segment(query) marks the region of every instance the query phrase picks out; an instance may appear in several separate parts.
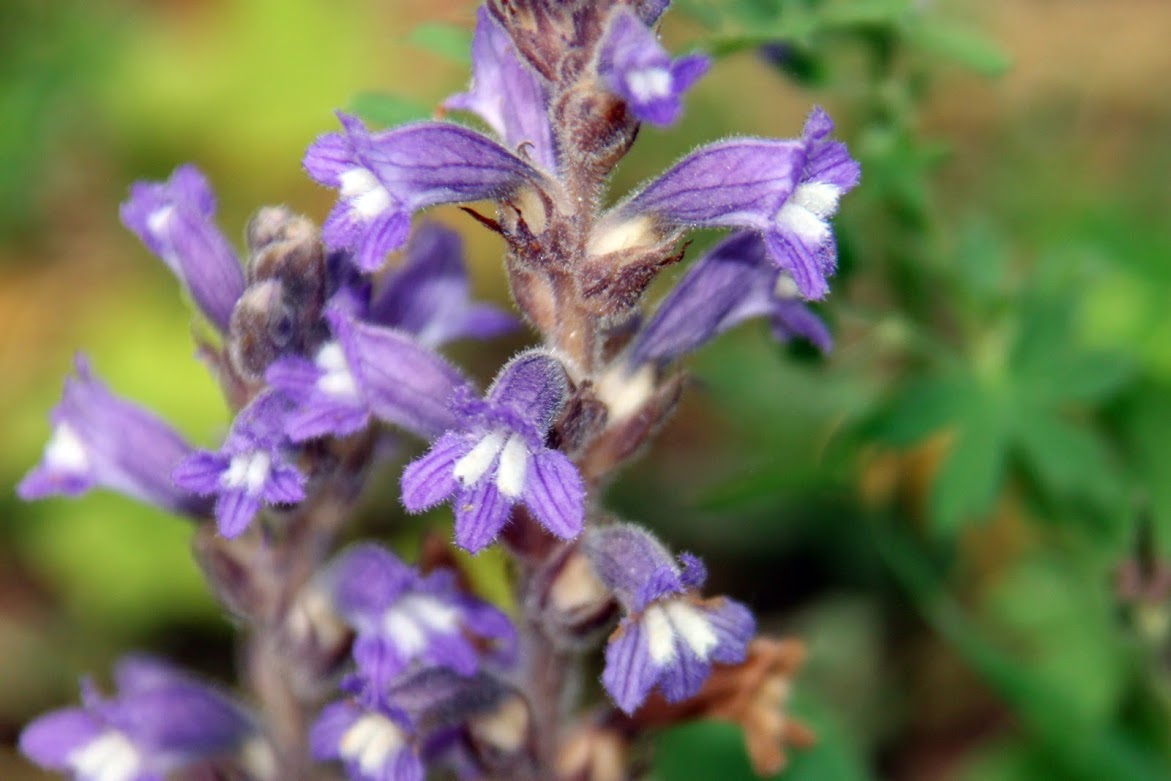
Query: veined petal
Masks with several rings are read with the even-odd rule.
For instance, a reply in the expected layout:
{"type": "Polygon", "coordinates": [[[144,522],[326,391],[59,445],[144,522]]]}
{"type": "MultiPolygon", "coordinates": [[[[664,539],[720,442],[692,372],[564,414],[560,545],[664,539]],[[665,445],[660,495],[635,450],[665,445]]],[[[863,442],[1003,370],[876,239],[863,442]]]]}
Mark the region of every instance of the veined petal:
{"type": "Polygon", "coordinates": [[[560,362],[549,354],[539,350],[530,350],[516,356],[503,367],[486,394],[489,403],[511,410],[518,418],[520,422],[534,429],[534,433],[542,438],[554,421],[565,402],[568,394],[568,379],[560,362]]]}
{"type": "Polygon", "coordinates": [[[545,528],[558,537],[565,539],[573,539],[581,533],[584,521],[584,489],[581,478],[571,461],[562,452],[546,449],[533,455],[529,462],[529,473],[525,482],[524,503],[534,516],[545,528]]]}
{"type": "Polygon", "coordinates": [[[715,634],[717,641],[711,652],[711,659],[722,664],[738,664],[744,660],[748,645],[755,633],[755,620],[750,610],[739,602],[725,598],[716,598],[702,603],[700,608],[706,615],[708,622],[715,634]]]}
{"type": "Polygon", "coordinates": [[[651,214],[668,223],[681,226],[736,227],[763,230],[795,188],[801,173],[800,167],[804,159],[802,143],[796,141],[753,138],[739,138],[708,145],[687,156],[606,218],[606,222],[619,222],[645,214],[651,214]]]}
{"type": "Polygon", "coordinates": [[[401,479],[401,499],[405,508],[412,513],[425,511],[450,497],[460,487],[455,475],[455,465],[472,447],[464,435],[448,433],[438,439],[424,456],[407,465],[401,479]]]}
{"type": "Polygon", "coordinates": [[[603,686],[618,707],[628,715],[633,713],[644,701],[658,680],[659,670],[653,662],[642,628],[637,621],[625,620],[611,637],[605,649],[605,665],[602,676],[603,686]]]}
{"type": "Polygon", "coordinates": [[[241,490],[227,490],[219,495],[215,507],[215,514],[217,522],[217,527],[221,535],[227,538],[234,538],[244,531],[259,511],[262,505],[260,497],[241,490]]]}
{"type": "Polygon", "coordinates": [[[755,233],[741,232],[729,236],[693,265],[658,307],[650,320],[637,335],[631,349],[631,366],[638,366],[652,361],[664,364],[698,348],[744,318],[769,313],[771,306],[770,296],[776,273],[766,259],[763,241],[755,233]]]}
{"type": "Polygon", "coordinates": [[[402,332],[354,320],[347,314],[334,310],[327,316],[345,354],[345,358],[371,412],[378,418],[429,439],[455,427],[457,421],[449,403],[457,390],[470,388],[468,381],[445,359],[402,332]]]}
{"type": "Polygon", "coordinates": [[[500,494],[493,480],[484,480],[476,485],[459,493],[454,507],[455,519],[455,539],[460,546],[471,553],[476,553],[491,544],[496,538],[509,517],[513,504],[500,494]]]}

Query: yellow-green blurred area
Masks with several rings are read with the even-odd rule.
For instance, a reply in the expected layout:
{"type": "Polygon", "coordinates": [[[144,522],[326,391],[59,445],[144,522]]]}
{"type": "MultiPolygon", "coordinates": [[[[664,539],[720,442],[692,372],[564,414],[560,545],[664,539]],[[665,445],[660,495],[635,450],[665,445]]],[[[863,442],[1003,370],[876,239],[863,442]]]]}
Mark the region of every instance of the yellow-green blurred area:
{"type": "MultiPolygon", "coordinates": [[[[765,19],[778,4],[812,14],[823,5],[855,18],[854,35],[813,36],[788,49],[778,70],[751,46],[722,58],[688,98],[685,119],[670,132],[647,127],[614,179],[618,196],[700,142],[737,133],[795,137],[811,104],[826,104],[863,167],[863,185],[841,204],[842,274],[825,308],[839,345],[826,361],[774,345],[756,323],[703,350],[680,410],[647,453],[610,488],[607,506],[709,561],[712,589],[752,604],[765,631],[802,636],[811,651],[793,706],[822,736],[818,748],[794,757],[789,777],[816,780],[1164,779],[1171,740],[1167,589],[1119,589],[1119,572],[1152,573],[1171,550],[1163,518],[1171,483],[1171,307],[1171,4],[1157,0],[1001,0],[901,3],[907,10],[948,20],[893,66],[877,64],[911,32],[883,28],[885,2],[737,2],[765,19]],[[1115,386],[1060,404],[1061,424],[1043,430],[1016,419],[1013,449],[979,442],[971,410],[933,417],[932,394],[882,418],[892,393],[940,377],[999,392],[1030,372],[1061,386],[1058,368],[1019,368],[1004,346],[1040,322],[1037,353],[1110,357],[1115,386]],[[915,146],[876,119],[906,103],[916,103],[915,146]],[[942,275],[956,283],[946,291],[918,285],[942,275]],[[1094,501],[1107,508],[1083,520],[1081,508],[1094,501]]],[[[229,419],[216,387],[194,356],[192,312],[169,273],[118,222],[118,205],[135,179],[161,179],[183,161],[200,165],[217,189],[220,226],[235,239],[255,207],[282,202],[322,220],[334,197],[305,176],[299,161],[314,136],[337,127],[332,112],[362,93],[387,92],[429,107],[466,85],[467,65],[448,51],[447,24],[471,32],[474,6],[458,0],[2,0],[0,17],[0,483],[0,779],[41,778],[10,748],[22,724],[39,712],[74,701],[79,674],[104,674],[119,653],[145,647],[230,682],[235,628],[202,587],[185,523],[108,493],[22,505],[10,489],[38,458],[73,352],[83,349],[113,390],[158,411],[201,447],[216,447],[229,419]]],[[[721,725],[699,724],[663,736],[655,772],[661,780],[749,778],[739,737],[721,725]]],[[[371,489],[360,531],[408,550],[423,528],[447,519],[402,517],[393,464],[371,489]]],[[[666,16],[663,39],[676,50],[738,35],[730,4],[691,1],[666,16]]],[[[432,215],[464,233],[479,296],[507,302],[498,241],[454,208],[432,215]]],[[[458,346],[453,355],[483,379],[524,341],[458,346]]],[[[493,562],[476,564],[486,589],[500,588],[493,562]]]]}

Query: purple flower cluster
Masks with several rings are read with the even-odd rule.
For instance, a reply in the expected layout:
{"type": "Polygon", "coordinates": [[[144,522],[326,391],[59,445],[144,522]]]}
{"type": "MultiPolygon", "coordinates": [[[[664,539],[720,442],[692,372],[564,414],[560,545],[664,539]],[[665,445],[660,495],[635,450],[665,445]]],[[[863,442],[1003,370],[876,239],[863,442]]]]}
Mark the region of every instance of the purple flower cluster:
{"type": "Polygon", "coordinates": [[[489,133],[441,120],[371,131],[356,117],[340,113],[341,131],[319,136],[303,158],[307,174],[339,195],[321,229],[282,208],[265,208],[251,221],[240,257],[216,227],[211,187],[193,166],[180,166],[166,183],[136,183],[122,209],[123,221],[174,273],[223,341],[203,348],[235,414],[218,448],[196,450],[157,417],[109,393],[81,359],[57,410],[43,459],[18,487],[26,500],[107,487],[196,521],[200,560],[217,595],[250,625],[254,653],[270,655],[270,679],[288,678],[283,698],[257,685],[269,730],[217,693],[154,663],[129,662],[118,670],[119,697],[106,701],[87,691],[85,708],[49,714],[25,729],[21,750],[37,763],[87,781],[139,781],[239,751],[246,740],[260,740],[276,758],[276,775],[245,767],[246,777],[304,777],[299,757],[338,762],[357,781],[420,781],[431,767],[447,766],[463,777],[552,778],[570,728],[587,730],[591,717],[574,712],[566,649],[595,649],[608,625],[601,681],[629,741],[643,729],[639,711],[656,694],[667,704],[695,702],[718,669],[734,676],[757,629],[748,607],[726,598],[701,598],[705,567],[694,555],[675,556],[645,529],[612,520],[599,509],[600,486],[656,430],[673,406],[668,366],[745,320],[766,317],[777,340],[804,339],[828,353],[831,333],[805,302],[825,297],[838,257],[830,219],[860,174],[823,110],[814,109],[800,139],[731,138],[700,148],[608,210],[598,209],[608,176],[646,122],[666,127],[682,116],[685,94],[712,64],[700,53],[672,58],[656,37],[663,0],[611,0],[594,4],[519,0],[489,3],[476,14],[471,86],[443,106],[480,117],[489,133]],[[326,561],[365,484],[414,437],[420,450],[400,472],[401,504],[412,514],[450,503],[454,544],[472,555],[498,544],[514,562],[516,620],[475,595],[449,552],[427,554],[417,569],[375,544],[359,543],[326,561]],[[457,339],[489,339],[515,330],[517,317],[473,299],[459,236],[450,229],[413,219],[429,206],[491,201],[496,218],[467,210],[504,238],[510,291],[522,316],[543,341],[509,359],[485,391],[438,350],[457,339]],[[680,260],[679,242],[697,227],[734,230],[694,264],[648,317],[642,294],[658,269],[680,260]],[[317,716],[309,733],[291,737],[275,727],[290,702],[317,716]]]}

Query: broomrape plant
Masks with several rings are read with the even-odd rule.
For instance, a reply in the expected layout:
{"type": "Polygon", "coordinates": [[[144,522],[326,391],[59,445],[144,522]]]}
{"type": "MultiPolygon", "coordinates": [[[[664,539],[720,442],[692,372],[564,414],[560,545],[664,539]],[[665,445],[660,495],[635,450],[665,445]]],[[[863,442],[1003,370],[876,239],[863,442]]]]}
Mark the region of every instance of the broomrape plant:
{"type": "Polygon", "coordinates": [[[443,105],[482,119],[490,134],[447,121],[418,122],[378,132],[339,112],[340,130],[320,136],[304,155],[305,171],[339,198],[321,227],[281,206],[261,209],[249,223],[243,264],[215,224],[215,198],[202,173],[183,165],[165,182],[135,184],[121,211],[123,222],[171,269],[221,339],[200,349],[236,414],[223,444],[213,453],[194,449],[162,419],[109,391],[82,357],[52,418],[53,432],[42,459],[18,487],[25,500],[107,487],[184,516],[196,524],[196,552],[213,593],[242,621],[252,708],[158,661],[129,656],[116,670],[117,695],[107,698],[86,682],[82,706],[46,714],[24,729],[20,749],[35,763],[85,781],[145,781],[176,772],[253,780],[346,776],[357,781],[417,781],[433,771],[467,778],[620,781],[646,772],[630,749],[652,730],[701,717],[737,721],[759,773],[780,769],[785,744],[807,741],[808,733],[780,712],[801,646],[757,636],[752,611],[729,597],[704,595],[705,567],[694,554],[675,554],[643,527],[608,515],[600,499],[609,477],[645,445],[672,411],[682,388],[681,358],[749,318],[767,317],[777,340],[804,339],[828,351],[830,333],[803,302],[824,297],[837,260],[830,219],[861,174],[823,111],[814,108],[796,139],[734,137],[698,149],[637,191],[602,209],[609,174],[635,141],[642,121],[666,127],[680,118],[687,89],[710,67],[704,55],[670,56],[655,35],[663,0],[491,0],[477,14],[471,87],[443,105]],[[413,567],[374,542],[333,549],[366,483],[380,479],[387,450],[413,437],[427,448],[401,472],[401,502],[412,514],[450,504],[454,543],[472,554],[497,545],[511,558],[516,610],[510,615],[473,594],[450,556],[432,551],[413,567]],[[504,270],[520,317],[472,300],[458,236],[415,217],[429,206],[492,201],[494,217],[467,210],[505,241],[504,270]],[[507,362],[485,390],[439,352],[449,341],[496,337],[524,324],[536,343],[507,362]],[[643,292],[661,269],[682,259],[681,241],[695,228],[727,228],[733,232],[697,262],[657,307],[648,307],[643,292]]]}

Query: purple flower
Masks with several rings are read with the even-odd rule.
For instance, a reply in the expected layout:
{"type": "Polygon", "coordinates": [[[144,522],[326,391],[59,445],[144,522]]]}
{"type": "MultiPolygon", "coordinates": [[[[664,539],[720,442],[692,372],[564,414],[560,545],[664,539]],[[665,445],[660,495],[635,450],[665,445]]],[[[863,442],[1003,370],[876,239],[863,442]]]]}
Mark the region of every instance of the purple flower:
{"type": "Polygon", "coordinates": [[[617,524],[590,531],[583,546],[599,579],[613,591],[626,614],[610,638],[606,650],[602,683],[618,707],[629,714],[634,712],[656,686],[670,702],[682,701],[697,694],[710,673],[712,663],[735,664],[744,660],[747,646],[755,630],[755,622],[747,607],[726,598],[701,600],[692,593],[701,587],[707,576],[699,559],[684,553],[677,563],[665,548],[645,530],[631,524],[617,524]]]}
{"type": "Polygon", "coordinates": [[[367,317],[371,322],[399,329],[411,334],[424,346],[435,347],[460,338],[486,339],[513,331],[518,325],[515,317],[492,305],[475,303],[470,300],[470,285],[459,234],[436,223],[424,223],[415,230],[407,247],[405,263],[394,271],[371,303],[367,317]]]}
{"type": "Polygon", "coordinates": [[[597,72],[608,89],[626,102],[630,112],[640,120],[663,126],[673,124],[682,112],[681,96],[710,68],[710,61],[705,55],[695,54],[672,60],[659,43],[655,34],[633,11],[619,5],[612,15],[598,51],[597,72]]]}
{"type": "Polygon", "coordinates": [[[473,554],[491,543],[507,521],[515,503],[522,503],[543,526],[559,538],[571,539],[581,532],[584,516],[584,490],[578,471],[564,454],[545,446],[545,437],[567,397],[567,378],[559,361],[536,350],[519,354],[504,367],[483,400],[466,399],[457,424],[435,442],[429,452],[406,467],[402,477],[402,501],[409,512],[420,512],[450,499],[454,509],[456,542],[473,554]]]}
{"type": "Polygon", "coordinates": [[[277,393],[269,391],[258,396],[237,415],[225,443],[218,452],[200,451],[189,456],[174,469],[173,478],[177,485],[198,495],[216,497],[215,514],[219,531],[225,537],[232,538],[242,533],[263,506],[296,504],[305,498],[305,478],[288,460],[288,442],[282,431],[284,416],[288,414],[289,401],[277,393]]]}
{"type": "Polygon", "coordinates": [[[541,78],[520,59],[511,38],[484,6],[477,11],[477,23],[472,45],[473,78],[470,91],[451,96],[444,104],[446,108],[474,113],[491,127],[507,148],[533,161],[549,173],[557,173],[557,159],[548,114],[548,99],[547,90],[541,78]]]}
{"type": "Polygon", "coordinates": [[[836,246],[828,220],[836,211],[840,196],[857,184],[861,170],[842,144],[827,139],[834,126],[826,112],[815,108],[807,121],[801,141],[741,138],[709,145],[688,156],[631,199],[613,210],[600,227],[594,244],[609,248],[641,236],[647,218],[670,229],[684,226],[745,228],[763,235],[771,261],[792,276],[803,298],[822,299],[828,291],[827,279],[836,269],[836,246]]]}
{"type": "Polygon", "coordinates": [[[368,695],[355,700],[347,699],[326,706],[310,730],[309,739],[313,758],[320,760],[341,760],[350,781],[423,781],[424,767],[416,749],[412,728],[408,719],[402,711],[387,704],[385,698],[368,695]]]}
{"type": "Polygon", "coordinates": [[[120,212],[123,223],[142,240],[149,249],[162,259],[188,290],[198,307],[221,332],[227,332],[233,308],[244,289],[244,275],[235,253],[214,222],[215,200],[205,176],[191,164],[178,167],[166,183],[138,182],[132,185],[130,198],[122,204],[120,212]]]}
{"type": "Polygon", "coordinates": [[[374,417],[429,439],[453,425],[456,418],[448,406],[457,389],[467,387],[467,381],[448,362],[404,332],[356,320],[346,307],[332,305],[326,315],[334,337],[319,347],[312,360],[296,356],[282,358],[270,365],[265,377],[270,386],[288,394],[296,407],[284,420],[286,434],[296,442],[324,436],[345,436],[364,429],[374,417]]]}
{"type": "Polygon", "coordinates": [[[454,124],[429,122],[411,124],[371,135],[359,119],[339,112],[344,132],[322,135],[308,149],[303,163],[310,176],[321,184],[340,190],[341,199],[323,225],[323,238],[328,247],[353,250],[355,263],[367,273],[380,268],[387,253],[402,246],[408,236],[413,213],[437,204],[505,198],[523,184],[542,181],[542,176],[532,167],[485,136],[454,124]]]}
{"type": "Polygon", "coordinates": [[[423,576],[381,547],[363,543],[342,554],[330,570],[333,599],[338,612],[357,634],[352,653],[363,676],[379,691],[410,667],[446,667],[462,675],[473,675],[479,668],[482,654],[476,642],[495,641],[498,661],[509,663],[515,648],[515,630],[503,612],[460,591],[453,572],[440,569],[423,576]]]}
{"type": "Polygon", "coordinates": [[[231,752],[255,731],[249,718],[241,708],[214,690],[157,661],[132,657],[121,661],[114,672],[119,696],[108,700],[83,682],[83,707],[58,710],[38,718],[22,731],[19,746],[22,753],[44,769],[69,772],[77,781],[154,781],[192,762],[231,752]]]}
{"type": "Polygon", "coordinates": [[[17,494],[26,502],[54,495],[78,496],[97,486],[105,487],[173,512],[198,517],[207,513],[207,504],[174,487],[171,478],[171,470],[193,451],[178,433],[160,418],[139,406],[116,396],[92,374],[87,358],[79,354],[75,360],[76,377],[66,379],[62,401],[51,413],[53,432],[40,461],[17,486],[17,494]]]}
{"type": "Polygon", "coordinates": [[[832,337],[823,322],[800,300],[791,277],[769,261],[764,241],[757,234],[741,232],[726,238],[695,264],[658,307],[653,317],[637,335],[630,352],[630,364],[635,367],[652,362],[664,364],[696,349],[737,324],[756,317],[769,317],[775,339],[784,342],[796,337],[807,339],[824,353],[832,349],[832,337]]]}

